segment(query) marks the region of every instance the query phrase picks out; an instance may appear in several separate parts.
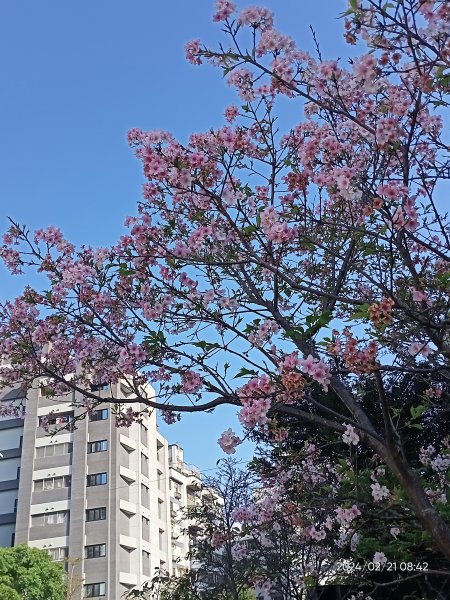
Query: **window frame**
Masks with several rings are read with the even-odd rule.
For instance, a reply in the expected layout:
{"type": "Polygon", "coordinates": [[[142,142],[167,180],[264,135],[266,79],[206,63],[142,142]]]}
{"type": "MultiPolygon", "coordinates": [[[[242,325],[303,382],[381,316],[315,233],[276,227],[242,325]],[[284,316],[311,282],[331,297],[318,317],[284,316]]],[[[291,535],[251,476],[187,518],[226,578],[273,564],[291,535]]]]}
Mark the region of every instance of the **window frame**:
{"type": "Polygon", "coordinates": [[[86,487],[93,487],[101,485],[107,485],[108,481],[108,473],[106,472],[100,472],[98,473],[88,474],[87,476],[86,483],[86,487]]]}
{"type": "Polygon", "coordinates": [[[94,598],[104,596],[106,595],[106,582],[98,582],[94,583],[84,584],[84,598],[94,598]]]}
{"type": "Polygon", "coordinates": [[[107,439],[104,439],[100,440],[92,441],[88,442],[87,453],[90,454],[108,451],[108,441],[107,439]]]}
{"type": "Polygon", "coordinates": [[[109,412],[107,407],[102,409],[97,409],[91,412],[89,416],[89,421],[92,422],[107,420],[108,420],[109,416],[109,412]]]}
{"type": "Polygon", "coordinates": [[[74,417],[74,411],[67,411],[63,413],[56,413],[45,415],[39,416],[39,426],[42,427],[42,422],[46,423],[46,426],[62,425],[66,425],[73,421],[74,417]]]}
{"type": "Polygon", "coordinates": [[[63,561],[68,558],[68,546],[63,546],[65,547],[47,548],[47,549],[53,561],[54,561],[58,562],[63,561]],[[58,553],[58,557],[54,557],[51,553],[56,552],[58,553]]]}
{"type": "Polygon", "coordinates": [[[91,544],[85,546],[85,559],[89,559],[106,557],[106,543],[101,543],[99,544],[91,544]]]}
{"type": "Polygon", "coordinates": [[[69,521],[69,510],[64,510],[62,511],[54,511],[50,512],[31,515],[31,527],[39,527],[55,525],[67,524],[69,521]],[[42,522],[38,522],[38,517],[39,519],[42,522]]]}
{"type": "Polygon", "coordinates": [[[71,475],[62,475],[43,479],[33,480],[33,492],[50,491],[58,489],[65,489],[71,487],[71,475]],[[62,480],[62,485],[55,485],[55,481],[60,481],[58,480],[62,480]],[[40,483],[42,484],[42,489],[35,485],[40,483]],[[53,482],[50,487],[49,484],[44,482],[53,482]]]}
{"type": "Polygon", "coordinates": [[[73,451],[73,442],[61,442],[63,443],[44,445],[46,446],[40,446],[36,448],[36,459],[58,456],[62,456],[66,454],[71,454],[73,451]],[[63,446],[63,453],[56,453],[54,449],[63,446]],[[42,455],[39,454],[39,451],[43,451],[42,455]],[[54,451],[51,454],[50,450],[54,451]]]}
{"type": "Polygon", "coordinates": [[[90,522],[103,521],[107,519],[107,512],[106,507],[95,507],[97,508],[86,509],[85,516],[85,520],[86,522],[90,522]],[[100,516],[99,518],[88,518],[88,513],[93,513],[95,517],[95,511],[103,511],[98,513],[100,516]],[[104,517],[101,516],[104,514],[104,517]]]}

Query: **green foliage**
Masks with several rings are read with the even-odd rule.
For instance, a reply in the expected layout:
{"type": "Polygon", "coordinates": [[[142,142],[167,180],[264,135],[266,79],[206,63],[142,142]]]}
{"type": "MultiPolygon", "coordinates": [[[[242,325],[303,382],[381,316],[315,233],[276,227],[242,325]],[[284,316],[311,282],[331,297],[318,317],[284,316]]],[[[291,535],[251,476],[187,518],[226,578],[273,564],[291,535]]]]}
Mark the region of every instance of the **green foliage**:
{"type": "Polygon", "coordinates": [[[49,554],[44,550],[29,547],[24,544],[13,548],[0,548],[0,600],[21,600],[25,598],[29,600],[64,600],[65,592],[64,572],[62,566],[53,562],[49,554]]]}

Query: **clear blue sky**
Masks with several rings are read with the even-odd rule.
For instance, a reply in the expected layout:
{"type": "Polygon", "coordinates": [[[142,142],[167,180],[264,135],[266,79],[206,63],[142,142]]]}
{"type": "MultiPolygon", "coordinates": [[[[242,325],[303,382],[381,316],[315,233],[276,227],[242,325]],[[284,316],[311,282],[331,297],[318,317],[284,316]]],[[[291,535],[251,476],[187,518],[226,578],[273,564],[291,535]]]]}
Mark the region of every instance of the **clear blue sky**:
{"type": "MultiPolygon", "coordinates": [[[[32,228],[57,225],[72,242],[104,246],[113,244],[124,230],[123,222],[126,215],[134,214],[143,181],[140,164],[126,144],[126,132],[132,127],[169,130],[182,141],[191,133],[223,125],[223,109],[236,99],[216,68],[191,66],[184,60],[184,44],[197,37],[210,44],[218,39],[219,27],[211,21],[214,5],[213,0],[174,0],[167,2],[152,0],[2,0],[0,7],[0,75],[2,86],[0,98],[0,231],[7,230],[7,215],[32,228]]],[[[300,47],[313,48],[309,25],[315,28],[325,58],[346,57],[349,49],[342,40],[343,22],[335,17],[347,7],[346,0],[268,0],[260,3],[276,11],[276,26],[296,39],[300,47]]],[[[212,414],[185,417],[180,424],[162,428],[165,436],[184,445],[187,461],[209,470],[223,454],[215,443],[220,434],[230,424],[230,410],[223,409],[212,414]]],[[[0,298],[5,299],[19,293],[25,281],[11,277],[0,267],[0,298]]],[[[249,447],[238,451],[237,458],[249,459],[249,447]]]]}

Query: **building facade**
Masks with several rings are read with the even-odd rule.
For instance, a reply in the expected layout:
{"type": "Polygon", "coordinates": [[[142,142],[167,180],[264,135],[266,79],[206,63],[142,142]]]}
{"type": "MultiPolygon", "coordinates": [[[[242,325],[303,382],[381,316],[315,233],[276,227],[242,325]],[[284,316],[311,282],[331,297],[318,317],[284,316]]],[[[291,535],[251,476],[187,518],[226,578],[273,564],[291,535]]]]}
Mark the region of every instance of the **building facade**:
{"type": "MultiPolygon", "coordinates": [[[[77,421],[73,431],[70,425],[81,413],[76,396],[50,399],[37,390],[28,393],[25,419],[19,419],[9,415],[6,406],[20,402],[20,391],[13,390],[2,397],[3,415],[0,419],[0,545],[9,546],[24,543],[34,547],[47,549],[55,560],[64,560],[67,566],[71,600],[86,598],[100,598],[104,600],[119,600],[126,591],[141,585],[155,574],[156,569],[173,574],[179,574],[189,567],[186,557],[189,548],[188,529],[181,523],[182,513],[181,508],[191,501],[200,473],[187,467],[183,459],[183,450],[177,445],[169,446],[166,439],[158,432],[155,412],[145,414],[141,423],[134,423],[129,427],[117,427],[111,404],[100,405],[88,418],[77,421]],[[48,435],[48,428],[59,430],[53,435],[48,435]]],[[[123,399],[123,407],[127,409],[127,388],[120,383],[98,393],[123,399]]]]}
{"type": "Polygon", "coordinates": [[[188,554],[191,542],[196,533],[196,526],[194,522],[187,520],[185,512],[187,508],[197,505],[201,502],[202,486],[200,471],[184,462],[184,450],[177,444],[169,444],[168,449],[169,477],[169,500],[171,524],[170,529],[171,533],[172,569],[172,574],[176,576],[182,575],[192,566],[188,554]]]}

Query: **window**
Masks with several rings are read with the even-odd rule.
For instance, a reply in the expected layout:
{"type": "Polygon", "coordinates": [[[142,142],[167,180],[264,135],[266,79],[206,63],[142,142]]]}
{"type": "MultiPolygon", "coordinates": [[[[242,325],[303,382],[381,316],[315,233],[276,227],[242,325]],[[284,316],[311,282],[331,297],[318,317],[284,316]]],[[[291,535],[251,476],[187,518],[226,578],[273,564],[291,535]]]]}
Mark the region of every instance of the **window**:
{"type": "Polygon", "coordinates": [[[108,441],[106,440],[102,440],[98,441],[90,442],[88,444],[88,453],[95,453],[100,452],[107,451],[108,447],[108,441]]]}
{"type": "Polygon", "coordinates": [[[143,571],[143,575],[149,576],[151,575],[150,562],[150,553],[143,551],[142,554],[143,571]]]}
{"type": "Polygon", "coordinates": [[[107,473],[103,472],[105,473],[100,473],[89,475],[87,477],[87,485],[88,487],[100,485],[103,485],[107,483],[107,473]]]}
{"type": "Polygon", "coordinates": [[[157,460],[162,463],[164,463],[164,446],[158,439],[156,444],[157,452],[157,460]]]}
{"type": "Polygon", "coordinates": [[[36,458],[51,457],[66,454],[72,453],[72,449],[73,447],[72,443],[61,443],[59,444],[54,444],[40,447],[36,448],[36,458]]]}
{"type": "Polygon", "coordinates": [[[102,583],[96,583],[86,584],[84,587],[84,598],[92,598],[101,596],[105,596],[106,592],[106,585],[103,581],[102,583]]]}
{"type": "Polygon", "coordinates": [[[149,460],[147,456],[143,453],[141,453],[141,473],[147,477],[148,477],[149,473],[149,460]]]}
{"type": "Polygon", "coordinates": [[[47,549],[53,561],[61,561],[65,560],[68,556],[68,547],[60,547],[56,548],[49,548],[47,549]]]}
{"type": "Polygon", "coordinates": [[[164,504],[162,500],[158,499],[158,516],[160,520],[164,520],[165,515],[164,512],[164,504]]]}
{"type": "Polygon", "coordinates": [[[46,479],[34,480],[34,491],[44,491],[57,489],[70,487],[71,483],[71,476],[62,476],[58,477],[54,477],[46,479]]]}
{"type": "Polygon", "coordinates": [[[165,541],[164,530],[159,529],[159,548],[162,552],[165,548],[165,541]]]}
{"type": "Polygon", "coordinates": [[[148,447],[148,430],[142,423],[140,427],[141,433],[141,442],[144,446],[148,447]]]}
{"type": "Polygon", "coordinates": [[[146,517],[142,516],[142,537],[144,541],[149,541],[150,539],[150,521],[146,517]]]}
{"type": "Polygon", "coordinates": [[[90,386],[91,391],[101,391],[109,388],[109,384],[105,382],[104,383],[92,384],[90,386]]]}
{"type": "Polygon", "coordinates": [[[108,418],[108,409],[97,409],[99,410],[94,410],[90,415],[89,420],[92,421],[107,420],[108,418]]]}
{"type": "Polygon", "coordinates": [[[35,515],[32,516],[32,527],[67,523],[68,519],[68,511],[56,511],[58,512],[53,512],[35,515]]]}
{"type": "Polygon", "coordinates": [[[85,558],[88,559],[92,558],[105,557],[106,555],[106,544],[96,544],[94,545],[89,545],[85,547],[85,558]]]}
{"type": "Polygon", "coordinates": [[[39,418],[39,422],[40,426],[45,428],[52,425],[65,425],[69,423],[73,420],[74,416],[74,412],[68,412],[66,413],[50,414],[43,416],[39,418]]]}
{"type": "Polygon", "coordinates": [[[141,503],[145,508],[149,508],[149,488],[141,482],[141,503]]]}
{"type": "Polygon", "coordinates": [[[182,488],[181,484],[175,481],[173,483],[173,488],[175,498],[180,499],[181,499],[182,495],[182,488]]]}
{"type": "Polygon", "coordinates": [[[86,521],[89,522],[101,520],[106,520],[106,507],[102,507],[98,508],[88,509],[86,511],[86,521]]]}

